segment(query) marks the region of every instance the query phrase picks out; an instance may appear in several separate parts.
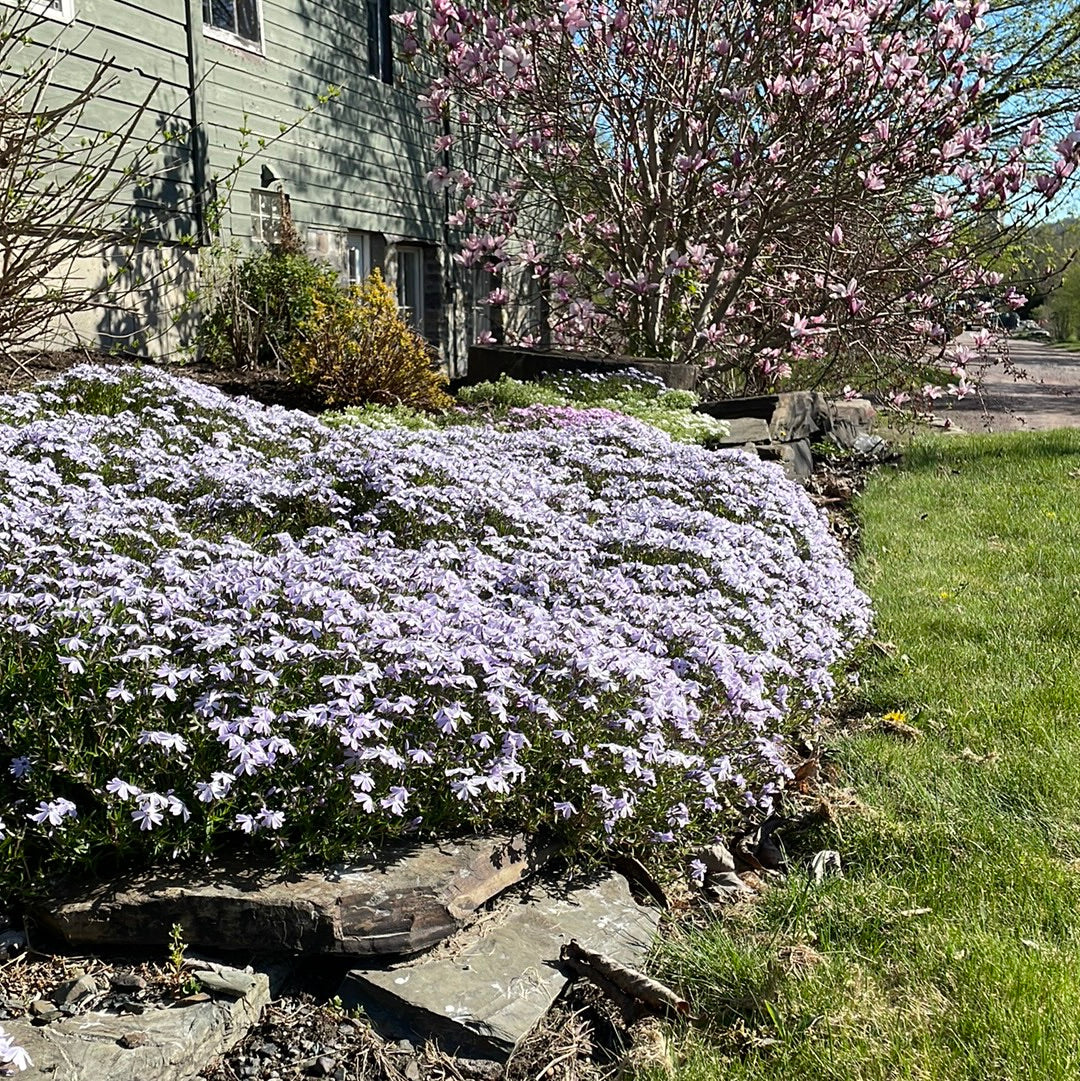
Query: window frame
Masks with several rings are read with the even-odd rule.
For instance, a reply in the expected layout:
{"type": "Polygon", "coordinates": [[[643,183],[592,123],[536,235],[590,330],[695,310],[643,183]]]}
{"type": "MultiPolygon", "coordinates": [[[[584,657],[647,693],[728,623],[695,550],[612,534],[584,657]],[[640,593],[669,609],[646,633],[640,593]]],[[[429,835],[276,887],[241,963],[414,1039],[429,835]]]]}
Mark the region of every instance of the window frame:
{"type": "Polygon", "coordinates": [[[391,15],[393,14],[391,0],[365,0],[365,7],[367,42],[367,74],[369,78],[379,81],[386,85],[394,85],[394,66],[393,41],[391,15]]]}
{"type": "MultiPolygon", "coordinates": [[[[265,27],[262,0],[251,0],[258,25],[258,40],[245,38],[237,32],[215,26],[205,20],[208,6],[212,17],[213,0],[204,0],[203,13],[203,32],[206,37],[261,56],[265,55],[265,27]]],[[[244,0],[232,0],[234,9],[244,0]]],[[[239,17],[235,20],[239,26],[239,17]]]]}
{"type": "Polygon", "coordinates": [[[261,244],[267,247],[280,242],[282,229],[289,204],[289,196],[283,191],[272,188],[253,187],[249,189],[251,202],[251,238],[253,243],[261,244]],[[263,213],[262,200],[266,197],[273,197],[277,205],[277,212],[268,216],[263,213]],[[264,233],[264,222],[268,223],[272,231],[276,223],[277,235],[268,239],[264,233]]]}
{"type": "Polygon", "coordinates": [[[395,292],[399,310],[406,323],[417,333],[423,336],[425,315],[424,296],[424,279],[426,256],[425,248],[419,245],[397,245],[395,256],[395,264],[396,275],[395,292]],[[406,264],[413,259],[418,272],[415,281],[415,295],[411,298],[416,304],[408,303],[408,274],[403,272],[406,264]]]}
{"type": "Polygon", "coordinates": [[[346,237],[346,264],[345,268],[347,281],[350,286],[359,286],[370,276],[374,269],[374,263],[372,251],[372,233],[358,230],[348,230],[346,237]],[[362,272],[359,277],[354,277],[353,252],[358,252],[358,261],[362,272]]]}
{"type": "Polygon", "coordinates": [[[477,344],[484,335],[493,334],[493,324],[491,306],[485,302],[485,298],[495,286],[494,277],[483,267],[474,267],[472,269],[470,288],[469,344],[477,344]]]}
{"type": "Polygon", "coordinates": [[[76,17],[75,6],[75,0],[57,0],[40,0],[24,0],[23,4],[12,0],[0,0],[4,6],[22,8],[32,15],[45,18],[65,25],[73,23],[76,17]]]}

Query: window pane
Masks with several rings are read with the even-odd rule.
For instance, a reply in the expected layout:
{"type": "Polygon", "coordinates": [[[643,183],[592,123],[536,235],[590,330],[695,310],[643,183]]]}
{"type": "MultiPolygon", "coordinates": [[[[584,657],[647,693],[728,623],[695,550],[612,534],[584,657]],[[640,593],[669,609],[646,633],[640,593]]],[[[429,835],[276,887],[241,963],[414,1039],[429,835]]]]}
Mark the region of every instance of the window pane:
{"type": "Polygon", "coordinates": [[[349,235],[347,243],[347,266],[348,280],[350,284],[361,284],[370,274],[372,269],[371,258],[370,235],[357,232],[349,235]]]}
{"type": "Polygon", "coordinates": [[[237,31],[238,35],[253,42],[258,42],[261,36],[259,22],[257,0],[236,0],[236,9],[238,26],[237,31]]]}
{"type": "Polygon", "coordinates": [[[366,0],[367,30],[368,60],[368,73],[380,77],[381,69],[379,25],[379,5],[378,0],[366,0]]]}
{"type": "Polygon", "coordinates": [[[368,73],[390,84],[393,79],[393,60],[391,49],[390,0],[366,0],[368,56],[368,73]]]}
{"type": "Polygon", "coordinates": [[[211,8],[211,25],[220,29],[236,32],[236,7],[235,0],[210,0],[211,8]]]}
{"type": "Polygon", "coordinates": [[[406,248],[398,250],[397,269],[397,287],[398,301],[404,320],[415,330],[422,333],[423,323],[423,252],[416,248],[406,248]]]}
{"type": "Polygon", "coordinates": [[[389,84],[393,82],[393,63],[390,14],[390,5],[389,0],[379,0],[379,25],[381,68],[380,76],[383,82],[389,84]]]}

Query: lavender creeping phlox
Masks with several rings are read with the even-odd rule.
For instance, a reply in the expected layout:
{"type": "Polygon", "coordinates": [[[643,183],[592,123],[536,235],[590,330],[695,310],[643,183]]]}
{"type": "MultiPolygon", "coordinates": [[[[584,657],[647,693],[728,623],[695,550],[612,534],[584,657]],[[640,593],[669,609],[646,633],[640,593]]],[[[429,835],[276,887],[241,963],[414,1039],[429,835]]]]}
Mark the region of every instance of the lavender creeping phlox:
{"type": "Polygon", "coordinates": [[[23,1047],[16,1044],[13,1037],[7,1033],[0,1024],[0,1076],[8,1076],[14,1073],[24,1071],[33,1066],[33,1061],[23,1047]]]}
{"type": "Polygon", "coordinates": [[[146,858],[244,843],[278,848],[282,858],[329,858],[402,834],[561,824],[587,840],[672,841],[710,835],[733,810],[767,806],[788,775],[782,736],[797,721],[814,716],[834,691],[832,671],[868,627],[869,607],[812,504],[773,467],[737,452],[715,453],[672,441],[648,425],[598,410],[571,427],[507,429],[461,426],[429,431],[332,429],[305,415],[256,405],[154,370],[83,368],[40,388],[0,399],[0,748],[4,851],[70,864],[109,851],[146,858]]]}

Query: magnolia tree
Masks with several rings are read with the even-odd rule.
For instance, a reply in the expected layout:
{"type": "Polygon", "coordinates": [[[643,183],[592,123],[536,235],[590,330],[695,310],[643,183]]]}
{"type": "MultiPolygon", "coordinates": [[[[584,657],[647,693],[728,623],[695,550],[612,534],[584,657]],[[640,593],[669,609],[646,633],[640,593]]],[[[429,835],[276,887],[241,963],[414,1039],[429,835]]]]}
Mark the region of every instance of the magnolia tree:
{"type": "MultiPolygon", "coordinates": [[[[506,304],[511,276],[525,272],[542,291],[553,340],[564,346],[698,362],[710,369],[716,387],[732,393],[767,388],[796,373],[801,384],[852,381],[930,389],[950,379],[955,393],[966,394],[972,351],[945,349],[959,323],[989,315],[996,299],[1016,308],[1026,299],[1012,291],[995,298],[1001,278],[985,266],[1008,232],[1022,228],[1063,185],[1077,164],[1080,132],[1067,134],[1048,162],[1041,119],[992,124],[1003,106],[994,55],[982,51],[984,0],[779,0],[661,0],[625,7],[602,0],[567,0],[554,8],[496,0],[436,0],[421,42],[413,16],[405,16],[406,52],[427,51],[440,72],[422,103],[442,156],[430,179],[448,198],[450,226],[462,230],[461,264],[491,273],[490,305],[506,304]]],[[[535,342],[536,328],[526,328],[519,341],[535,342]]]]}

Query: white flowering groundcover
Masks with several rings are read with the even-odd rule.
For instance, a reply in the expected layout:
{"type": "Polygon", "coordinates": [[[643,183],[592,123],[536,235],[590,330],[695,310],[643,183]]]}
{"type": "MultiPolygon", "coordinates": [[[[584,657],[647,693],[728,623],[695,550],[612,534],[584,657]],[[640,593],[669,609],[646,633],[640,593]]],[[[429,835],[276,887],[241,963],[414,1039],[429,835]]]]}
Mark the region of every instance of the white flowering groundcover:
{"type": "Polygon", "coordinates": [[[0,399],[0,885],[23,889],[33,873],[245,848],[285,861],[332,860],[399,836],[550,827],[581,842],[676,843],[713,836],[746,807],[767,808],[788,774],[782,734],[817,714],[834,690],[834,671],[868,628],[869,607],[813,504],[775,468],[738,452],[717,453],[674,441],[643,423],[600,411],[569,427],[460,426],[423,431],[331,428],[304,414],[260,406],[155,370],[80,368],[42,387],[0,399]]]}

